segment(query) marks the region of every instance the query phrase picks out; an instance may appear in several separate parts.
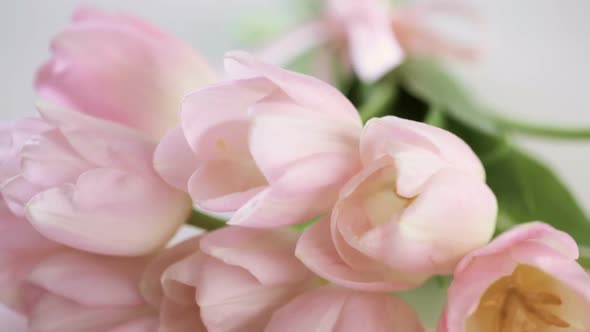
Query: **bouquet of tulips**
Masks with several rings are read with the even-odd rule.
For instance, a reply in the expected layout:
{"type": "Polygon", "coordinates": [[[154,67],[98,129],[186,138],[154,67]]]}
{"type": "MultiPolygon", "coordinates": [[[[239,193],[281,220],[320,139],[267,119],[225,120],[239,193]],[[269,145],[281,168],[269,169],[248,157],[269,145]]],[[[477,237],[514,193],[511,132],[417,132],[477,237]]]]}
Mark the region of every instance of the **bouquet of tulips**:
{"type": "Polygon", "coordinates": [[[477,49],[455,44],[427,27],[429,14],[472,15],[462,7],[446,3],[391,8],[377,0],[327,0],[317,9],[312,19],[253,52],[231,51],[224,56],[224,70],[214,70],[186,44],[138,18],[88,7],[78,8],[69,24],[51,43],[51,58],[39,69],[34,86],[40,97],[38,115],[4,123],[0,126],[0,303],[19,320],[9,332],[199,332],[388,332],[577,332],[590,331],[590,227],[590,221],[554,172],[512,143],[514,133],[568,139],[590,138],[585,128],[561,128],[501,117],[487,110],[445,71],[441,58],[475,59],[477,49]]]}

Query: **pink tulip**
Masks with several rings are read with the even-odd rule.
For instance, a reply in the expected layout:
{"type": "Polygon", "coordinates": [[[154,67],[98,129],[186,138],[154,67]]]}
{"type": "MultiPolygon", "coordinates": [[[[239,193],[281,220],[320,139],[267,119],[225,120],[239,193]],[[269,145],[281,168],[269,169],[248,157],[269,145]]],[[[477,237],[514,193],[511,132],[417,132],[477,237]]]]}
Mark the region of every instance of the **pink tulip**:
{"type": "Polygon", "coordinates": [[[575,241],[567,234],[542,223],[535,222],[518,226],[501,235],[487,246],[471,253],[462,260],[455,271],[454,279],[448,291],[447,303],[439,325],[439,332],[502,331],[546,331],[573,332],[590,330],[590,276],[576,261],[579,253],[575,241]]]}
{"type": "Polygon", "coordinates": [[[175,129],[166,136],[156,152],[155,164],[161,175],[171,184],[188,191],[195,202],[204,209],[219,212],[235,212],[230,224],[257,227],[271,227],[303,222],[329,211],[336,199],[338,191],[343,184],[359,168],[358,139],[362,126],[358,113],[350,102],[335,89],[317,79],[267,65],[244,53],[231,51],[226,57],[226,67],[230,80],[203,88],[187,96],[183,104],[182,129],[175,129]]]}
{"type": "Polygon", "coordinates": [[[71,24],[54,39],[51,45],[52,58],[39,70],[36,80],[36,88],[41,96],[62,106],[80,111],[96,117],[115,122],[137,129],[154,138],[160,138],[179,121],[180,105],[182,97],[191,90],[213,80],[213,73],[204,60],[185,43],[134,17],[122,14],[110,13],[86,6],[78,9],[74,15],[71,24]]]}
{"type": "Polygon", "coordinates": [[[497,209],[495,197],[485,184],[483,167],[469,147],[453,134],[432,126],[390,116],[369,121],[363,131],[360,141],[360,150],[364,168],[345,185],[329,219],[316,223],[303,234],[297,246],[297,256],[312,270],[324,278],[342,286],[364,290],[389,291],[415,287],[432,275],[450,273],[461,258],[471,251],[486,244],[493,234],[497,209]]]}
{"type": "MultiPolygon", "coordinates": [[[[325,0],[322,16],[319,20],[307,23],[287,34],[262,52],[262,57],[274,63],[285,65],[305,52],[320,46],[328,46],[330,52],[334,52],[346,65],[348,61],[361,80],[371,82],[379,79],[402,63],[408,55],[431,55],[453,57],[465,60],[473,59],[478,53],[472,48],[460,45],[436,33],[428,24],[432,14],[450,14],[472,19],[476,16],[469,8],[458,3],[441,1],[436,3],[420,4],[392,7],[386,0],[325,0]]],[[[318,63],[324,58],[320,57],[318,63]]]]}
{"type": "Polygon", "coordinates": [[[8,309],[0,304],[0,331],[19,332],[27,332],[25,317],[8,309]]]}
{"type": "Polygon", "coordinates": [[[410,306],[389,294],[365,292],[330,286],[326,286],[305,293],[297,297],[274,313],[264,332],[299,332],[303,331],[326,332],[355,332],[359,331],[382,332],[421,332],[425,331],[420,323],[416,314],[410,306]]]}
{"type": "Polygon", "coordinates": [[[146,271],[142,284],[143,293],[150,303],[160,308],[160,331],[180,332],[185,331],[262,331],[274,311],[299,293],[313,285],[318,280],[294,257],[294,249],[298,234],[294,230],[284,229],[263,230],[230,226],[202,236],[190,239],[166,251],[152,262],[146,271]]]}
{"type": "MultiPolygon", "coordinates": [[[[139,332],[155,330],[156,319],[154,309],[143,300],[138,288],[140,276],[149,258],[115,258],[95,255],[61,247],[50,250],[37,252],[37,262],[28,267],[27,275],[13,285],[12,294],[8,304],[26,317],[29,331],[42,332],[139,332]]],[[[15,267],[19,268],[22,262],[14,261],[15,267]]]]}
{"type": "Polygon", "coordinates": [[[3,202],[0,202],[0,303],[4,303],[13,309],[19,309],[13,306],[14,290],[18,285],[30,272],[33,268],[44,256],[46,252],[53,250],[60,246],[42,237],[25,219],[17,217],[11,213],[3,202]]]}
{"type": "Polygon", "coordinates": [[[155,143],[141,133],[129,128],[82,114],[49,106],[39,106],[42,119],[22,119],[0,133],[6,143],[1,153],[0,175],[1,192],[11,210],[17,215],[26,217],[36,230],[48,239],[82,250],[111,255],[139,255],[151,252],[162,247],[173,235],[190,214],[191,202],[187,196],[165,184],[153,170],[152,159],[155,143]]]}

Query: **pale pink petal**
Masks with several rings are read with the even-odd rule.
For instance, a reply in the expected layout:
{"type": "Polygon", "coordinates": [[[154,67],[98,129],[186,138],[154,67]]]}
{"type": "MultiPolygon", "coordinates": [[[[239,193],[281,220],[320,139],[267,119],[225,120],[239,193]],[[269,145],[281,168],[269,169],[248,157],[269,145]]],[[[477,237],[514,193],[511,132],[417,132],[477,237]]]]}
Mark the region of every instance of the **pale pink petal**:
{"type": "Polygon", "coordinates": [[[24,308],[24,304],[20,295],[19,286],[37,264],[45,257],[50,254],[60,246],[41,236],[25,219],[17,217],[10,212],[7,207],[0,203],[0,302],[15,310],[23,312],[24,308]]]}
{"type": "Polygon", "coordinates": [[[224,212],[235,211],[244,205],[267,185],[266,180],[252,161],[244,161],[219,160],[215,161],[208,161],[202,162],[200,166],[194,173],[189,180],[189,192],[191,197],[199,207],[208,210],[219,212],[224,212]]]}
{"type": "Polygon", "coordinates": [[[85,113],[138,129],[153,137],[158,138],[177,123],[182,96],[193,89],[213,80],[212,71],[198,54],[183,42],[165,34],[149,24],[128,16],[107,13],[85,7],[75,14],[74,22],[58,35],[51,44],[52,58],[40,68],[36,80],[36,88],[42,96],[64,106],[73,108],[85,113]]]}
{"type": "Polygon", "coordinates": [[[30,331],[56,332],[76,331],[93,332],[103,332],[135,318],[144,315],[146,310],[144,307],[113,307],[109,306],[105,307],[86,307],[69,300],[50,294],[46,294],[39,300],[33,308],[29,316],[29,327],[30,331]]]}
{"type": "Polygon", "coordinates": [[[310,277],[310,273],[294,255],[296,243],[299,235],[295,230],[287,229],[274,229],[266,230],[237,227],[226,227],[205,235],[201,241],[201,248],[205,253],[222,261],[226,264],[240,267],[249,272],[262,284],[270,286],[280,284],[301,282],[310,277]]]}
{"type": "MultiPolygon", "coordinates": [[[[360,149],[363,162],[366,164],[386,154],[392,155],[410,148],[418,148],[426,150],[438,156],[451,167],[457,168],[480,178],[484,177],[484,170],[480,161],[468,145],[455,135],[442,129],[422,123],[391,116],[370,120],[365,126],[361,135],[360,149]]],[[[399,194],[410,195],[412,189],[401,186],[399,194]]]]}
{"type": "Polygon", "coordinates": [[[28,181],[38,186],[45,188],[58,185],[64,182],[73,182],[82,173],[90,169],[94,166],[83,159],[73,149],[59,130],[54,129],[33,137],[24,145],[21,151],[21,175],[28,181]]]}
{"type": "Polygon", "coordinates": [[[15,312],[1,305],[0,306],[0,331],[19,332],[27,332],[27,324],[26,317],[15,312]]]}
{"type": "Polygon", "coordinates": [[[169,184],[182,191],[188,192],[188,183],[192,174],[198,165],[198,160],[196,154],[192,151],[185,138],[181,127],[176,127],[169,132],[164,136],[154,152],[154,168],[163,179],[169,184]]]}
{"type": "Polygon", "coordinates": [[[408,304],[388,294],[363,292],[328,286],[307,292],[297,297],[275,313],[264,331],[269,332],[294,332],[305,331],[328,332],[353,332],[360,331],[383,332],[423,332],[424,330],[416,314],[408,304]]]}
{"type": "Polygon", "coordinates": [[[251,77],[262,76],[273,82],[276,86],[289,96],[297,103],[301,106],[320,112],[324,112],[354,123],[360,123],[360,118],[358,113],[354,106],[336,89],[328,84],[318,79],[286,70],[267,64],[244,52],[240,51],[233,51],[227,53],[225,57],[225,68],[231,77],[251,77]]]}
{"type": "Polygon", "coordinates": [[[299,223],[307,221],[329,211],[337,199],[338,192],[346,179],[352,176],[356,167],[351,167],[349,157],[339,154],[328,153],[315,155],[292,163],[281,177],[242,206],[230,219],[229,224],[253,227],[273,227],[299,223]]]}
{"type": "Polygon", "coordinates": [[[278,285],[270,286],[260,284],[253,275],[241,268],[225,264],[215,258],[208,258],[202,271],[197,292],[197,302],[201,309],[201,316],[209,331],[262,331],[273,311],[297,294],[303,288],[296,285],[278,285]]]}
{"type": "MultiPolygon", "coordinates": [[[[340,231],[349,244],[365,254],[400,271],[421,274],[450,273],[463,256],[473,250],[483,246],[490,240],[494,232],[497,207],[495,197],[489,188],[477,178],[454,171],[444,171],[438,173],[427,182],[423,192],[410,203],[398,217],[394,216],[388,223],[371,227],[371,221],[366,211],[364,217],[351,215],[348,211],[339,211],[340,218],[335,220],[340,231]],[[448,241],[454,234],[469,234],[459,239],[448,241]],[[453,194],[449,196],[449,188],[453,188],[453,194]]],[[[349,210],[355,204],[364,204],[360,201],[351,200],[340,204],[349,210]]]]}
{"type": "Polygon", "coordinates": [[[23,146],[32,136],[40,134],[51,129],[51,126],[43,120],[36,118],[22,118],[12,122],[2,123],[0,127],[0,182],[13,177],[19,173],[21,160],[20,156],[20,152],[23,146]]]}
{"type": "Polygon", "coordinates": [[[196,236],[188,239],[164,251],[151,261],[149,265],[145,268],[140,285],[141,293],[146,300],[155,307],[159,307],[164,297],[164,291],[161,284],[161,279],[165,271],[168,267],[199,250],[199,245],[200,237],[196,236]]]}
{"type": "Polygon", "coordinates": [[[0,193],[5,203],[12,213],[18,216],[23,217],[25,214],[25,206],[34,195],[40,191],[46,189],[41,186],[37,186],[26,179],[21,175],[17,175],[7,180],[0,184],[0,193]]]}
{"type": "Polygon", "coordinates": [[[28,281],[50,293],[78,303],[79,305],[96,307],[107,306],[137,306],[143,304],[137,285],[144,266],[146,262],[146,258],[113,258],[89,254],[71,250],[65,250],[62,252],[51,255],[37,265],[28,277],[28,281]]]}
{"type": "Polygon", "coordinates": [[[377,80],[401,64],[405,57],[405,53],[392,31],[390,22],[390,18],[385,15],[382,13],[361,13],[357,16],[348,19],[346,27],[351,60],[355,71],[363,81],[371,82],[377,80]]]}
{"type": "MultiPolygon", "coordinates": [[[[272,92],[275,88],[267,79],[258,78],[230,81],[211,85],[193,92],[186,96],[182,104],[182,127],[188,143],[201,159],[210,159],[217,157],[205,152],[210,151],[210,145],[201,142],[205,137],[206,132],[226,123],[230,122],[248,122],[249,114],[249,107],[254,103],[272,92]],[[202,153],[199,149],[203,146],[207,147],[206,151],[202,153]]],[[[221,136],[217,139],[235,142],[234,133],[230,130],[224,133],[229,137],[221,136]]]]}
{"type": "Polygon", "coordinates": [[[164,299],[160,309],[160,322],[157,331],[160,332],[208,332],[201,319],[199,307],[194,303],[191,305],[179,304],[169,299],[164,299]]]}
{"type": "Polygon", "coordinates": [[[480,299],[489,286],[502,277],[511,274],[518,264],[530,265],[540,269],[560,281],[564,286],[561,290],[565,308],[563,312],[577,320],[576,325],[585,327],[590,326],[590,319],[585,313],[583,308],[590,306],[590,276],[576,263],[572,254],[577,253],[576,244],[570,236],[547,225],[540,223],[530,223],[515,227],[502,235],[485,247],[477,250],[464,258],[455,272],[454,280],[448,291],[448,302],[439,326],[439,331],[453,331],[464,332],[465,321],[476,309],[480,299]]]}
{"type": "Polygon", "coordinates": [[[530,240],[538,241],[552,248],[562,255],[567,259],[574,260],[578,259],[579,255],[579,250],[576,242],[572,239],[570,235],[562,231],[557,230],[551,226],[540,222],[530,222],[513,227],[510,231],[502,234],[495,239],[488,245],[478,250],[471,253],[465,257],[457,267],[456,272],[459,273],[468,266],[471,260],[477,257],[484,256],[490,256],[495,255],[509,249],[513,246],[522,242],[530,240]]]}
{"type": "Polygon", "coordinates": [[[133,320],[120,325],[108,331],[109,332],[139,332],[156,331],[158,326],[158,318],[153,316],[148,316],[136,319],[133,320]]]}
{"type": "Polygon", "coordinates": [[[325,22],[317,21],[313,21],[296,27],[282,36],[278,40],[274,40],[271,45],[264,48],[257,52],[260,59],[274,65],[281,67],[285,67],[300,56],[313,49],[322,45],[329,41],[330,35],[325,22]]]}
{"type": "Polygon", "coordinates": [[[113,122],[106,121],[80,113],[47,104],[37,104],[38,111],[47,122],[56,126],[76,153],[83,159],[99,167],[116,167],[139,174],[154,175],[152,163],[156,143],[141,133],[113,122]]]}
{"type": "Polygon", "coordinates": [[[375,269],[371,271],[355,270],[350,266],[341,258],[332,241],[332,236],[330,232],[330,224],[327,218],[316,223],[305,231],[298,242],[296,250],[296,255],[308,268],[321,277],[341,286],[354,289],[358,289],[370,291],[383,291],[385,292],[409,288],[410,283],[408,281],[401,279],[386,269],[375,269]]]}
{"type": "Polygon", "coordinates": [[[254,117],[249,136],[250,150],[256,163],[266,177],[270,182],[275,181],[284,173],[286,168],[299,160],[321,154],[341,155],[350,169],[343,168],[346,175],[360,168],[359,161],[358,144],[360,133],[360,123],[354,123],[328,113],[324,113],[319,110],[310,110],[284,100],[260,102],[252,107],[254,117]]]}
{"type": "Polygon", "coordinates": [[[157,249],[170,239],[181,224],[185,221],[190,210],[190,200],[181,193],[171,189],[156,179],[150,179],[112,169],[95,169],[81,174],[76,184],[66,184],[37,194],[27,205],[27,216],[35,228],[50,239],[81,249],[104,254],[119,255],[141,255],[157,249]]]}

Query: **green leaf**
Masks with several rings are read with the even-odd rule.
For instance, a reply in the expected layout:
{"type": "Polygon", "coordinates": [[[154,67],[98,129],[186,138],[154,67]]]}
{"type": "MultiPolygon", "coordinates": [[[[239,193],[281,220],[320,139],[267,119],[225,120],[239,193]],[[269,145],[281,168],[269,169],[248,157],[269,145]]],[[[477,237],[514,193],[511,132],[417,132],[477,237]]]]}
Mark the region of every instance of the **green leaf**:
{"type": "Polygon", "coordinates": [[[479,106],[471,98],[465,89],[448,75],[442,66],[433,61],[417,58],[412,58],[405,61],[401,68],[402,76],[404,80],[405,86],[410,92],[426,101],[434,107],[449,114],[461,122],[485,132],[492,133],[497,131],[495,123],[483,116],[479,106]]]}
{"type": "Polygon", "coordinates": [[[224,227],[226,226],[226,222],[221,219],[204,213],[196,210],[193,210],[186,223],[195,226],[204,230],[209,231],[224,227]]]}
{"type": "Polygon", "coordinates": [[[490,134],[500,131],[510,132],[545,137],[565,139],[590,139],[590,126],[574,128],[570,128],[531,122],[516,119],[491,112],[474,100],[471,93],[456,80],[448,74],[444,67],[436,62],[421,58],[411,58],[402,65],[401,70],[405,85],[410,92],[442,110],[457,120],[471,127],[490,134]]]}
{"type": "Polygon", "coordinates": [[[442,279],[446,284],[448,281],[448,277],[443,277],[435,276],[419,287],[411,290],[395,293],[396,296],[402,299],[409,304],[416,310],[421,321],[427,326],[436,326],[446,300],[446,291],[448,284],[444,285],[440,284],[442,279]]]}
{"type": "Polygon", "coordinates": [[[567,187],[551,169],[539,161],[519,149],[506,139],[500,136],[487,134],[476,128],[468,127],[455,119],[448,117],[446,128],[459,136],[467,142],[481,159],[486,170],[487,183],[497,196],[499,211],[498,231],[503,231],[513,225],[530,221],[542,221],[568,233],[582,246],[590,246],[590,221],[585,213],[567,187]]]}

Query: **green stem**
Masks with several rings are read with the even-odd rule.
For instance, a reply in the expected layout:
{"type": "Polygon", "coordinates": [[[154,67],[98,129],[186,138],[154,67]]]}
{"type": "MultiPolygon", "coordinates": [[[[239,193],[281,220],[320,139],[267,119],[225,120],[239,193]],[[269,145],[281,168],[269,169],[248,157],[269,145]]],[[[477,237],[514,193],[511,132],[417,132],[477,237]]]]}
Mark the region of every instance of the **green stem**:
{"type": "Polygon", "coordinates": [[[398,92],[397,86],[389,80],[385,80],[373,86],[368,97],[364,103],[359,107],[359,111],[363,123],[366,123],[369,119],[387,114],[389,110],[387,106],[389,105],[397,98],[398,92]]]}
{"type": "Polygon", "coordinates": [[[208,231],[214,230],[226,226],[226,224],[224,220],[193,210],[186,223],[208,231]]]}
{"type": "Polygon", "coordinates": [[[590,139],[590,128],[585,128],[581,127],[573,128],[555,126],[539,123],[526,122],[489,112],[485,112],[480,115],[493,121],[501,128],[509,132],[520,133],[533,136],[548,137],[562,139],[590,139]]]}

